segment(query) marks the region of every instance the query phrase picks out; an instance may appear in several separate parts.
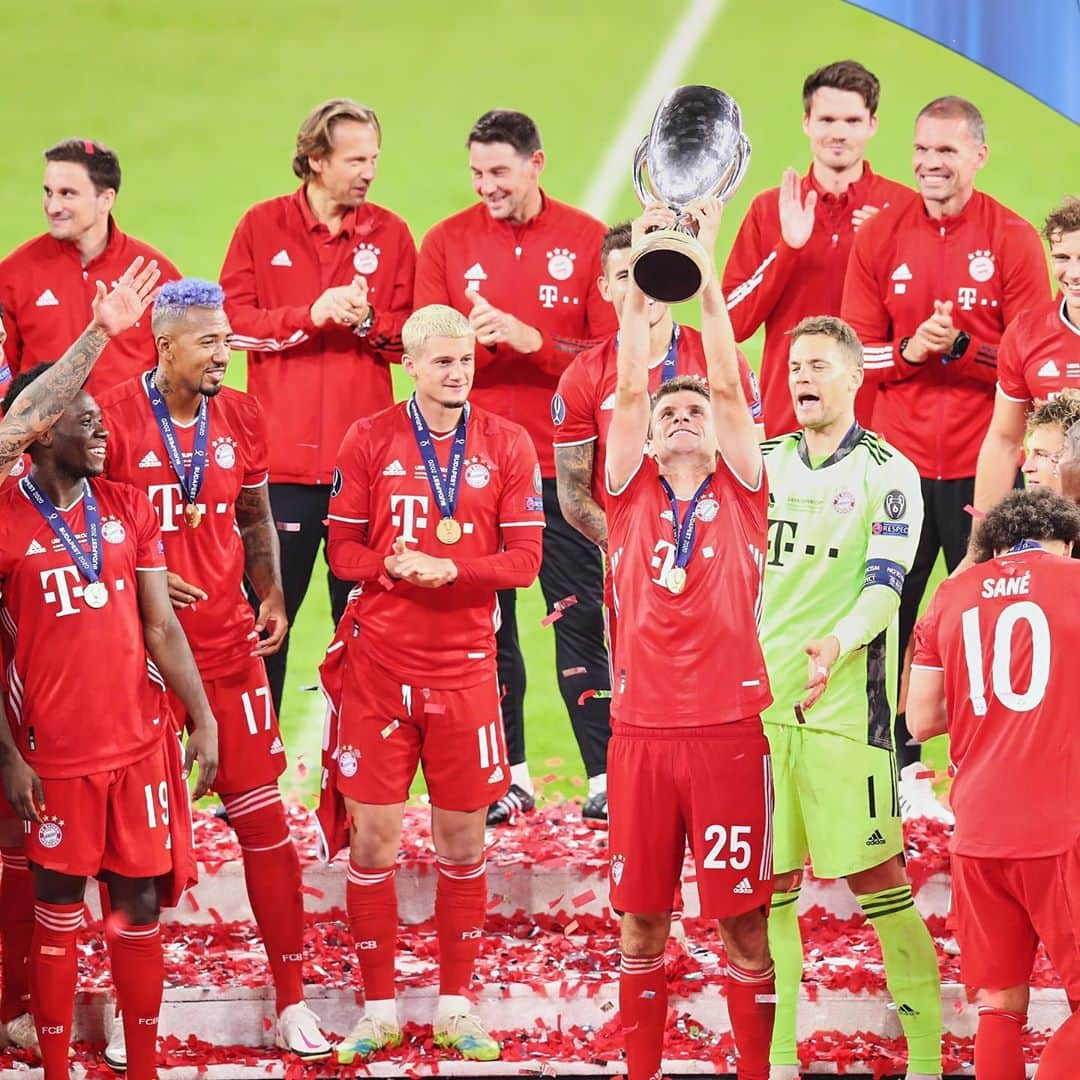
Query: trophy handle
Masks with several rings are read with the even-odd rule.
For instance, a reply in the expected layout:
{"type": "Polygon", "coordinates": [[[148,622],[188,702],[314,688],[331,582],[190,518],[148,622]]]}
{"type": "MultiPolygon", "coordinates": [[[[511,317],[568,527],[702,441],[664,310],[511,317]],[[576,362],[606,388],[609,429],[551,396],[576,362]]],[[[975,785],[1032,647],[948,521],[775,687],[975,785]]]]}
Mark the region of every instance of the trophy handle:
{"type": "Polygon", "coordinates": [[[720,198],[725,203],[733,198],[745,175],[749,166],[751,155],[751,144],[745,133],[740,133],[734,166],[720,194],[720,198]]]}
{"type": "Polygon", "coordinates": [[[651,181],[647,182],[644,174],[649,141],[649,136],[645,135],[639,144],[635,152],[633,163],[633,185],[638,198],[643,207],[652,202],[657,201],[657,197],[651,187],[651,181]]]}

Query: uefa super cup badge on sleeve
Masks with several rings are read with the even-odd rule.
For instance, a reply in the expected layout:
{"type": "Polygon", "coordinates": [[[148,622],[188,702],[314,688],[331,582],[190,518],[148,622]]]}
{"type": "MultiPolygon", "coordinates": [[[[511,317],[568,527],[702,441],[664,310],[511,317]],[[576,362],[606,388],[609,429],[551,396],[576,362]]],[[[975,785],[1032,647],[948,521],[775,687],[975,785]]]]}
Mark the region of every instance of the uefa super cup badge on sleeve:
{"type": "Polygon", "coordinates": [[[696,199],[718,197],[725,202],[733,197],[747,170],[752,149],[743,129],[739,105],[725,92],[708,86],[694,85],[673,88],[658,105],[649,134],[641,142],[634,157],[633,178],[636,193],[643,206],[660,200],[681,214],[679,223],[673,228],[653,230],[633,249],[630,266],[636,284],[647,296],[665,303],[683,302],[699,295],[714,271],[710,255],[698,242],[692,227],[685,224],[685,207],[696,199]]]}

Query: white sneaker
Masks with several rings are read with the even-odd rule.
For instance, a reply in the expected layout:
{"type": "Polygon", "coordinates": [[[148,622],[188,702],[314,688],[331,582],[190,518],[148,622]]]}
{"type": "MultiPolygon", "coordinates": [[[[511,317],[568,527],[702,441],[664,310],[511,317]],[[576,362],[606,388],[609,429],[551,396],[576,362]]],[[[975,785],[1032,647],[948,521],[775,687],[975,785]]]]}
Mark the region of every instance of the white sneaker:
{"type": "Polygon", "coordinates": [[[800,1080],[801,1076],[801,1071],[799,1065],[772,1065],[770,1069],[769,1080],[800,1080]]]}
{"type": "Polygon", "coordinates": [[[106,1065],[115,1072],[122,1073],[127,1071],[127,1058],[125,1036],[122,1016],[116,1015],[113,1019],[108,1042],[103,1053],[103,1059],[106,1065]]]}
{"type": "Polygon", "coordinates": [[[7,1023],[5,1033],[7,1043],[19,1049],[40,1051],[37,1033],[31,1013],[27,1012],[16,1017],[7,1023]]]}
{"type": "Polygon", "coordinates": [[[901,770],[898,795],[902,819],[924,818],[940,821],[951,826],[955,824],[955,818],[952,812],[942,805],[935,795],[929,777],[917,778],[918,773],[928,771],[922,762],[915,762],[901,770]]]}
{"type": "Polygon", "coordinates": [[[277,1020],[276,1045],[305,1060],[319,1060],[327,1058],[331,1055],[333,1048],[320,1030],[318,1017],[302,1000],[283,1009],[277,1020]]]}

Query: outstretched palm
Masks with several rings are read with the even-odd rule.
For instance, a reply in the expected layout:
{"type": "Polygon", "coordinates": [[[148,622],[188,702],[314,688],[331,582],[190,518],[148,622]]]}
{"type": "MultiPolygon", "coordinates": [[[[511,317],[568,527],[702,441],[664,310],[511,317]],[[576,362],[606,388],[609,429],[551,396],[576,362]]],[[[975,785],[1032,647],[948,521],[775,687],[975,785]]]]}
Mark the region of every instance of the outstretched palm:
{"type": "Polygon", "coordinates": [[[110,337],[114,337],[133,326],[140,318],[155,295],[155,287],[161,275],[156,260],[152,260],[143,267],[144,259],[140,256],[127,268],[111,291],[107,291],[104,283],[97,281],[97,293],[92,303],[94,323],[110,337]]]}

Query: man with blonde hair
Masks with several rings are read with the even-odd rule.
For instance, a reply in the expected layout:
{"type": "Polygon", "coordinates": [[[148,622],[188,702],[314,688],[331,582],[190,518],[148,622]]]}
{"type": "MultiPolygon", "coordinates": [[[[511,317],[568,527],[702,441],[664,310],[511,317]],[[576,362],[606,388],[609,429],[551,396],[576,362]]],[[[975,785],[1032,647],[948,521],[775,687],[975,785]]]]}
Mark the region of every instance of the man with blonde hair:
{"type": "MultiPolygon", "coordinates": [[[[269,460],[271,505],[279,535],[287,618],[292,624],[306,592],[325,527],[334,459],[349,423],[391,405],[392,391],[388,363],[401,361],[401,327],[411,310],[416,251],[405,220],[367,200],[380,153],[381,127],[374,111],[349,99],[336,97],[316,107],[301,124],[291,167],[302,183],[296,191],[253,206],[238,223],[219,278],[226,294],[225,309],[233,330],[232,347],[248,351],[248,390],[261,406],[274,431],[269,460]]],[[[267,666],[275,709],[280,712],[289,637],[267,666]]],[[[344,610],[350,584],[330,575],[329,584],[335,623],[344,610]]]]}
{"type": "Polygon", "coordinates": [[[341,700],[337,712],[335,785],[352,823],[346,899],[364,989],[365,1011],[337,1051],[341,1065],[402,1042],[394,991],[397,912],[395,877],[403,810],[417,766],[421,761],[430,796],[437,869],[435,912],[440,964],[440,989],[435,1018],[435,1043],[477,1061],[498,1059],[501,1049],[469,1007],[469,987],[486,913],[485,819],[488,805],[506,794],[510,780],[497,677],[495,630],[499,623],[498,590],[527,587],[537,577],[542,553],[543,499],[536,453],[526,429],[470,403],[476,338],[467,318],[448,306],[430,305],[417,310],[403,325],[404,367],[416,386],[409,400],[353,423],[341,447],[331,489],[328,552],[333,573],[361,584],[340,625],[337,639],[344,642],[341,700]]]}

